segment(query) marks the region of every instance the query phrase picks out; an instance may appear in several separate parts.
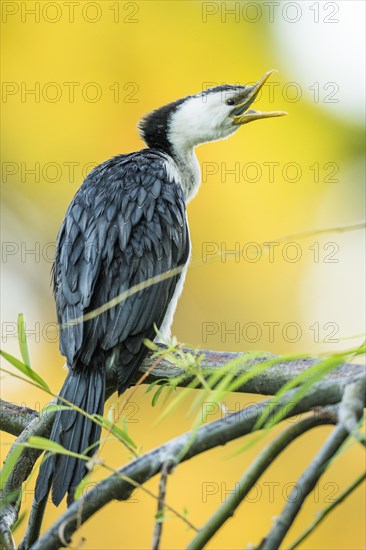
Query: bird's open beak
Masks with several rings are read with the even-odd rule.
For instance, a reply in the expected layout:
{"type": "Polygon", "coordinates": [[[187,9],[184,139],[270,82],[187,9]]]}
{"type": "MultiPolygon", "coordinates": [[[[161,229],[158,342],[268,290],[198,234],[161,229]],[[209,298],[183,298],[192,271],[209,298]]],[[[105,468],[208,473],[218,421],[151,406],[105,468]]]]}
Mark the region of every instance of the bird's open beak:
{"type": "Polygon", "coordinates": [[[247,110],[255,100],[259,92],[271,75],[277,71],[273,69],[266,72],[258,82],[252,86],[247,86],[245,91],[240,93],[235,99],[235,107],[231,112],[229,116],[233,119],[233,124],[237,125],[241,125],[258,119],[283,116],[289,113],[282,111],[276,111],[264,112],[252,110],[247,110]]]}

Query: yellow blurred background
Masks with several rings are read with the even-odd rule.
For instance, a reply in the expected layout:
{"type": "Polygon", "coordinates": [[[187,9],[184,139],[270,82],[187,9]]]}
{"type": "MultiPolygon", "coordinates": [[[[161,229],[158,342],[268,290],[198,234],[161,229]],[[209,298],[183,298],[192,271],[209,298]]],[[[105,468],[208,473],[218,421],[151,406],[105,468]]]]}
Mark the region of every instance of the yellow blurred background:
{"type": "MultiPolygon", "coordinates": [[[[55,237],[69,202],[91,167],[114,155],[143,148],[135,123],[147,112],[180,97],[220,83],[254,83],[267,69],[276,68],[280,71],[264,89],[256,108],[288,110],[289,117],[262,121],[244,127],[226,141],[204,145],[197,150],[204,183],[188,210],[194,256],[172,329],[179,340],[195,347],[234,351],[261,350],[276,353],[317,353],[347,348],[360,342],[364,326],[364,244],[361,231],[315,234],[307,238],[295,237],[305,232],[356,224],[364,220],[362,76],[362,2],[234,2],[160,1],[124,2],[107,0],[96,2],[2,2],[2,225],[2,348],[17,356],[16,323],[18,311],[25,315],[33,366],[57,393],[65,376],[58,348],[53,298],[49,284],[55,237]],[[263,242],[276,241],[270,255],[263,242]],[[287,242],[279,239],[293,235],[287,242]]],[[[320,427],[293,444],[279,461],[274,463],[233,517],[207,547],[214,549],[235,549],[258,543],[284,505],[291,488],[330,430],[320,427]]],[[[179,466],[169,481],[167,501],[180,512],[187,508],[190,521],[199,528],[220,503],[263,444],[233,459],[232,453],[243,445],[242,439],[179,466]]],[[[86,549],[148,549],[151,544],[156,501],[139,491],[129,503],[111,503],[81,529],[86,549]]],[[[130,434],[146,451],[190,429],[192,418],[186,413],[191,396],[167,419],[157,424],[162,407],[151,408],[151,395],[140,387],[132,399],[132,407],[125,411],[130,434]]],[[[364,549],[365,492],[359,488],[300,548],[309,549],[364,549]]],[[[354,446],[335,461],[305,505],[283,547],[307,526],[318,509],[327,505],[358,475],[365,463],[362,449],[354,446]]],[[[40,410],[49,399],[46,395],[11,377],[1,378],[2,398],[40,410]]],[[[164,526],[162,549],[183,549],[193,535],[181,521],[171,516],[164,526]]],[[[101,456],[115,468],[129,459],[117,443],[108,443],[101,456]]],[[[257,400],[254,396],[234,394],[224,402],[230,411],[257,400]]],[[[23,509],[30,510],[34,477],[26,486],[23,509]]],[[[48,527],[61,511],[50,506],[45,519],[48,527]]],[[[2,436],[4,454],[12,437],[2,436]]],[[[146,485],[157,492],[156,479],[146,485]]],[[[15,534],[19,541],[24,523],[15,534]]]]}

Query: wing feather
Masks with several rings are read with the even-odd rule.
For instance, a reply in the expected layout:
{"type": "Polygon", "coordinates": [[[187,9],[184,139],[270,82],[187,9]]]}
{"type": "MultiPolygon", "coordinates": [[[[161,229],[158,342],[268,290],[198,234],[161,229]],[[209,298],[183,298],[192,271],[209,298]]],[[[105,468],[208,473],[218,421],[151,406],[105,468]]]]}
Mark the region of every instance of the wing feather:
{"type": "Polygon", "coordinates": [[[187,262],[189,251],[189,241],[183,192],[179,183],[176,170],[167,169],[167,163],[173,161],[162,152],[151,150],[145,150],[131,155],[120,155],[95,168],[89,175],[79,190],[69,208],[59,234],[54,272],[54,286],[59,323],[64,327],[61,331],[60,348],[72,369],[79,364],[88,365],[92,363],[95,354],[103,350],[107,359],[114,349],[118,346],[120,389],[126,387],[131,374],[145,354],[144,338],[154,338],[154,324],[159,326],[162,322],[180,276],[176,275],[150,286],[147,281],[187,262]],[[146,286],[123,301],[116,304],[107,311],[81,323],[71,323],[85,314],[92,314],[96,309],[117,298],[133,286],[143,282],[146,286]]]}

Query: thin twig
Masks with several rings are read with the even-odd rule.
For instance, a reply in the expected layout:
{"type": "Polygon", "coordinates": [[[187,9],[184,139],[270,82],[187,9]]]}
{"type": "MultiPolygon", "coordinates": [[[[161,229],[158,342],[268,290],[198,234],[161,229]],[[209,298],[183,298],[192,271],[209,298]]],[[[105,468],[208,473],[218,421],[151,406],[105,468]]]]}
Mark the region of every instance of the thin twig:
{"type": "MultiPolygon", "coordinates": [[[[240,411],[201,427],[192,439],[191,433],[187,433],[172,440],[158,448],[143,455],[119,470],[119,475],[112,475],[102,481],[87,494],[70,506],[56,521],[44,535],[32,546],[32,550],[55,550],[60,546],[59,529],[61,525],[66,525],[63,533],[67,541],[71,541],[71,537],[77,528],[76,520],[78,508],[82,499],[81,525],[113,499],[124,500],[128,499],[135,487],[126,478],[133,480],[141,485],[154,476],[160,471],[163,463],[181,454],[184,449],[188,449],[182,458],[183,462],[210,449],[217,447],[251,432],[264,408],[269,406],[267,401],[247,407],[244,414],[240,411]]],[[[317,404],[313,396],[309,395],[307,399],[293,407],[285,417],[297,415],[306,412],[317,404]]],[[[288,403],[294,393],[290,393],[279,406],[283,407],[288,410],[288,403]]]]}
{"type": "Polygon", "coordinates": [[[122,401],[121,406],[121,412],[130,401],[132,397],[137,390],[143,383],[152,371],[162,362],[163,358],[163,356],[161,356],[156,359],[140,377],[135,383],[127,397],[122,401]]]}
{"type": "MultiPolygon", "coordinates": [[[[120,476],[112,475],[101,482],[86,495],[82,497],[83,502],[81,523],[83,523],[109,502],[114,499],[123,500],[129,499],[134,487],[122,477],[130,478],[141,485],[160,471],[163,464],[178,455],[186,445],[192,435],[188,433],[174,439],[158,448],[143,455],[119,470],[120,476]]],[[[188,459],[220,444],[226,443],[251,431],[265,404],[257,404],[247,408],[244,415],[240,412],[202,427],[198,432],[183,460],[188,459]]],[[[77,527],[76,519],[80,499],[70,506],[41,538],[32,546],[32,550],[52,550],[58,548],[60,542],[58,533],[61,525],[67,525],[63,534],[69,542],[77,527]]]]}
{"type": "Polygon", "coordinates": [[[152,546],[152,550],[159,550],[164,520],[164,513],[166,492],[167,482],[168,476],[171,471],[173,465],[175,464],[170,461],[168,461],[163,464],[161,472],[159,487],[159,494],[157,510],[155,523],[152,546]]]}
{"type": "MultiPolygon", "coordinates": [[[[106,465],[107,464],[102,464],[102,466],[111,473],[129,484],[133,487],[137,489],[141,489],[145,493],[150,496],[157,501],[159,500],[159,497],[150,490],[145,487],[141,484],[137,482],[133,479],[122,474],[117,470],[106,465]]],[[[165,503],[165,508],[174,514],[178,518],[182,520],[189,528],[195,531],[199,530],[186,518],[175,509],[166,502],[165,503]]],[[[78,522],[77,529],[79,529],[82,524],[78,522]]],[[[79,519],[81,516],[79,513],[79,519]]],[[[171,460],[168,462],[172,462],[171,460]]],[[[82,500],[81,505],[82,507],[82,500]]]]}
{"type": "MultiPolygon", "coordinates": [[[[158,283],[176,276],[183,271],[185,266],[181,265],[155,276],[149,278],[137,284],[132,286],[125,291],[99,307],[85,314],[70,320],[60,325],[60,329],[65,329],[75,325],[80,324],[97,317],[127,300],[130,297],[145,289],[150,287],[158,283]]],[[[331,228],[319,229],[281,237],[279,239],[267,241],[263,243],[264,245],[280,243],[295,239],[305,239],[313,235],[326,234],[332,232],[346,232],[361,229],[365,227],[365,223],[360,223],[347,226],[331,228]]],[[[204,263],[202,259],[201,260],[192,261],[189,268],[200,266],[204,263]]],[[[221,255],[217,255],[213,260],[220,258],[221,255]]]]}
{"type": "MultiPolygon", "coordinates": [[[[275,364],[264,370],[241,386],[235,391],[258,394],[273,395],[286,383],[315,364],[320,359],[308,358],[295,358],[290,361],[277,358],[275,364]]],[[[348,384],[363,379],[365,375],[363,365],[344,364],[318,382],[302,400],[301,404],[303,413],[312,407],[338,403],[341,399],[345,388],[348,384]]],[[[260,363],[276,358],[273,354],[264,354],[260,357],[248,359],[248,354],[238,353],[219,352],[208,350],[201,350],[204,358],[200,366],[201,371],[206,380],[211,376],[213,371],[221,368],[231,360],[237,360],[241,365],[235,373],[234,378],[242,376],[244,372],[249,372],[260,363]]],[[[157,359],[152,357],[154,353],[150,353],[135,375],[137,379],[148,372],[145,382],[150,383],[162,379],[181,377],[179,386],[185,387],[190,384],[190,379],[183,379],[184,371],[164,357],[159,365],[150,372],[151,367],[157,359]]],[[[24,448],[6,489],[8,495],[13,492],[17,494],[23,483],[29,475],[41,451],[34,449],[24,448]]],[[[19,443],[28,441],[29,437],[35,435],[45,437],[49,436],[56,410],[37,418],[34,410],[35,418],[20,435],[19,443]]],[[[106,400],[114,393],[117,385],[116,373],[110,369],[107,373],[106,388],[106,400]]],[[[9,421],[0,415],[0,429],[6,430],[9,426],[9,421]]],[[[15,433],[26,425],[23,421],[16,426],[11,428],[11,433],[15,433]]],[[[16,520],[18,510],[13,510],[17,513],[13,516],[16,520]]]]}
{"type": "Polygon", "coordinates": [[[333,509],[343,502],[355,489],[361,485],[366,478],[366,473],[363,473],[343,492],[328,506],[322,510],[317,513],[315,518],[309,526],[288,548],[288,550],[295,550],[318,526],[327,516],[327,515],[333,511],[333,509]]]}
{"type": "MultiPolygon", "coordinates": [[[[296,485],[289,496],[288,501],[269,533],[262,541],[258,547],[258,550],[271,550],[279,548],[284,538],[294,521],[308,495],[312,490],[331,462],[349,436],[349,432],[340,420],[336,427],[328,438],[323,446],[299,479],[296,485]]],[[[357,417],[362,413],[363,403],[357,400],[352,406],[349,402],[346,407],[352,407],[354,415],[357,417]]],[[[344,406],[343,402],[340,407],[344,406]]]]}
{"type": "Polygon", "coordinates": [[[317,235],[332,233],[340,233],[364,229],[366,226],[365,222],[359,222],[361,223],[349,225],[330,228],[317,229],[299,233],[297,233],[281,237],[277,239],[272,239],[266,242],[273,243],[280,243],[295,240],[305,239],[317,235]]]}

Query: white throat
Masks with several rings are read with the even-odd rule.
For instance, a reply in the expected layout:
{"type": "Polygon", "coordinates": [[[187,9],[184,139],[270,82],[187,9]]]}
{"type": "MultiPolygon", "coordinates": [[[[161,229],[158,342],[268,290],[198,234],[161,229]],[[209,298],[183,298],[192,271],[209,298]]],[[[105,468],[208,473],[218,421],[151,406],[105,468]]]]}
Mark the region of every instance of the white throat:
{"type": "Polygon", "coordinates": [[[197,194],[201,181],[201,170],[193,147],[182,149],[175,147],[173,157],[178,169],[179,175],[185,198],[185,202],[188,203],[197,194]]]}
{"type": "Polygon", "coordinates": [[[228,116],[231,108],[223,103],[221,94],[210,94],[206,96],[193,96],[179,106],[170,120],[168,132],[168,140],[172,146],[174,159],[178,167],[187,203],[197,193],[201,178],[200,167],[194,152],[196,146],[203,143],[225,139],[237,130],[237,126],[233,126],[232,121],[228,116]]]}

